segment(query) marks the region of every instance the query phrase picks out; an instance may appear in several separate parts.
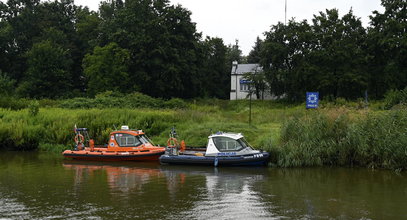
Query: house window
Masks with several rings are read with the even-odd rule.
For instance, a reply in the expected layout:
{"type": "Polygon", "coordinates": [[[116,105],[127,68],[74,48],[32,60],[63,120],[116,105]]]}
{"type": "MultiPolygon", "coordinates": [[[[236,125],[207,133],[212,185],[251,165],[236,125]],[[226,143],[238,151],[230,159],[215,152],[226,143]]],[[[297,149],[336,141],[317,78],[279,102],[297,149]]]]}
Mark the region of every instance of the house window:
{"type": "Polygon", "coordinates": [[[252,82],[248,80],[242,79],[240,79],[240,91],[249,91],[250,89],[250,85],[252,82]]]}
{"type": "Polygon", "coordinates": [[[249,91],[250,89],[250,85],[246,83],[240,83],[240,91],[249,91]]]}

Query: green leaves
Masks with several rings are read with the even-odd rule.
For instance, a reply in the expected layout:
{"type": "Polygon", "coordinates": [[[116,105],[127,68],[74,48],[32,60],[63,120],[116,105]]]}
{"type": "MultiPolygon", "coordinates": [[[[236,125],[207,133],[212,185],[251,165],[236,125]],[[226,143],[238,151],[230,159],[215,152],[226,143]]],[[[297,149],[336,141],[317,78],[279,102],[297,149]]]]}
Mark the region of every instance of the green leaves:
{"type": "Polygon", "coordinates": [[[69,58],[67,51],[62,48],[58,45],[54,44],[49,41],[44,41],[39,43],[34,44],[31,50],[26,53],[27,61],[29,66],[26,73],[24,82],[20,84],[17,90],[21,95],[27,94],[31,97],[38,98],[51,98],[66,97],[65,93],[71,88],[72,84],[69,72],[69,69],[73,62],[69,58]]]}
{"type": "Polygon", "coordinates": [[[129,77],[128,71],[128,67],[130,59],[130,55],[128,50],[120,48],[116,43],[111,43],[103,47],[95,47],[92,54],[87,54],[83,61],[83,65],[84,73],[87,78],[88,86],[88,94],[93,96],[99,93],[110,90],[113,91],[127,92],[132,89],[128,83],[129,77]]]}

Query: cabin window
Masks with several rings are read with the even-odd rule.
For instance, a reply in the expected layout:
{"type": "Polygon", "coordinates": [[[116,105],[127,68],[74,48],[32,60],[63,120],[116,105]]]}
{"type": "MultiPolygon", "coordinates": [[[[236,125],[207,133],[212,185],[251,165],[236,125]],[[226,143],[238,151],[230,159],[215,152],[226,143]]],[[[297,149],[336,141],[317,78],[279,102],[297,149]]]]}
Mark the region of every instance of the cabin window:
{"type": "Polygon", "coordinates": [[[138,146],[142,144],[137,137],[129,134],[117,134],[115,135],[116,141],[120,147],[133,147],[138,146]]]}
{"type": "Polygon", "coordinates": [[[215,144],[215,145],[219,151],[238,151],[243,149],[244,148],[244,144],[243,146],[240,141],[227,137],[214,137],[213,140],[215,144]]]}

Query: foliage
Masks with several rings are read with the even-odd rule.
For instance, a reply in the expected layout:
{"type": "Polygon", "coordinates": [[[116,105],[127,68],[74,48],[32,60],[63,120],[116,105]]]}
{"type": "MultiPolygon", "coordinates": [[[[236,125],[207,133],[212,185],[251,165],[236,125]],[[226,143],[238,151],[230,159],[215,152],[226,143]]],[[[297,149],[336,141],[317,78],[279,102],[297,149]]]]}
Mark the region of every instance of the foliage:
{"type": "Polygon", "coordinates": [[[60,102],[59,107],[64,108],[74,109],[81,108],[96,108],[100,109],[109,108],[151,108],[155,109],[162,108],[170,108],[174,109],[179,108],[179,109],[186,108],[187,104],[183,100],[175,98],[170,100],[166,101],[162,99],[150,97],[150,96],[139,93],[122,94],[117,92],[107,91],[106,92],[99,94],[94,98],[85,98],[81,97],[70,99],[64,100],[60,102]]]}
{"type": "Polygon", "coordinates": [[[351,11],[340,19],[338,15],[338,10],[325,10],[327,11],[314,16],[312,26],[307,21],[297,22],[291,19],[287,25],[280,23],[273,26],[269,32],[266,32],[266,36],[261,53],[261,63],[265,71],[267,80],[271,89],[271,93],[278,95],[286,94],[290,100],[301,100],[306,91],[319,91],[322,96],[328,96],[350,98],[360,97],[362,93],[367,87],[367,79],[364,62],[366,55],[363,47],[365,42],[365,31],[361,24],[360,19],[355,17],[351,11]]]}
{"type": "Polygon", "coordinates": [[[27,95],[34,98],[54,98],[66,96],[66,92],[70,89],[72,84],[70,80],[70,76],[68,72],[69,66],[71,65],[71,61],[67,55],[67,51],[49,41],[46,41],[34,44],[30,51],[27,53],[27,57],[29,66],[26,73],[24,82],[19,85],[18,90],[21,96],[27,95]]]}
{"type": "Polygon", "coordinates": [[[228,98],[228,89],[230,65],[227,48],[221,39],[201,40],[201,34],[196,31],[195,23],[190,20],[191,12],[179,5],[173,5],[167,0],[154,0],[128,1],[102,1],[98,12],[91,11],[85,7],[74,5],[74,0],[41,2],[37,0],[24,1],[20,0],[10,0],[0,5],[0,69],[15,81],[20,96],[34,98],[60,98],[90,96],[109,90],[121,92],[130,92],[139,91],[151,96],[168,99],[173,98],[213,97],[228,98]],[[215,81],[208,83],[208,77],[215,81]]]}
{"type": "Polygon", "coordinates": [[[14,88],[16,81],[12,79],[5,73],[3,73],[0,69],[0,95],[4,95],[9,96],[13,94],[14,90],[14,88]]]}
{"type": "Polygon", "coordinates": [[[407,140],[407,111],[391,111],[378,114],[366,113],[354,118],[353,113],[347,111],[343,109],[324,112],[313,112],[308,114],[304,117],[294,117],[284,123],[282,127],[281,140],[281,146],[270,146],[272,152],[276,154],[276,162],[278,166],[286,167],[311,166],[321,166],[325,165],[334,166],[362,166],[376,168],[396,169],[398,170],[407,168],[407,161],[405,156],[407,140]]]}
{"type": "Polygon", "coordinates": [[[406,50],[406,2],[402,0],[382,0],[384,12],[372,12],[370,27],[364,28],[352,10],[341,17],[336,9],[316,13],[311,22],[290,20],[287,25],[280,23],[274,25],[266,32],[264,42],[258,37],[246,61],[237,42],[226,46],[221,38],[203,37],[196,29],[196,24],[191,21],[191,12],[180,5],[172,5],[169,0],[156,0],[102,1],[98,11],[91,11],[85,7],[75,5],[73,0],[55,1],[23,0],[9,0],[0,4],[0,69],[8,78],[0,77],[0,83],[6,83],[3,93],[6,87],[17,88],[17,92],[21,97],[40,98],[64,98],[90,96],[109,90],[120,92],[141,92],[150,96],[164,99],[208,97],[228,99],[230,86],[230,73],[232,61],[258,63],[262,65],[269,86],[268,92],[292,102],[302,101],[305,91],[319,91],[322,98],[329,97],[355,100],[363,96],[366,89],[372,99],[381,99],[387,91],[403,89],[407,83],[406,50]]]}
{"type": "Polygon", "coordinates": [[[227,58],[228,48],[224,44],[222,39],[218,38],[213,38],[207,37],[201,44],[202,51],[202,55],[201,59],[203,68],[200,72],[202,80],[199,82],[201,87],[204,88],[201,92],[203,97],[215,97],[225,99],[229,98],[230,90],[230,64],[226,62],[229,61],[227,58]]]}
{"type": "Polygon", "coordinates": [[[10,96],[0,96],[0,108],[4,108],[8,109],[17,110],[23,109],[28,107],[28,106],[31,102],[30,100],[22,98],[18,98],[10,96]]]}
{"type": "Polygon", "coordinates": [[[403,105],[407,106],[407,87],[406,87],[402,90],[390,90],[390,91],[386,93],[384,101],[384,108],[386,109],[390,109],[395,106],[399,105],[403,105]]]}
{"type": "Polygon", "coordinates": [[[32,116],[36,116],[39,112],[39,102],[35,100],[36,101],[32,101],[28,107],[28,111],[31,117],[32,116]]]}
{"type": "Polygon", "coordinates": [[[269,89],[268,86],[264,72],[256,72],[254,73],[246,73],[243,75],[243,79],[247,80],[250,82],[249,93],[253,94],[254,93],[255,94],[257,99],[264,99],[264,95],[268,90],[269,89]]]}
{"type": "Polygon", "coordinates": [[[83,65],[84,73],[87,78],[88,84],[88,93],[93,96],[98,93],[106,91],[113,91],[124,92],[128,91],[133,88],[128,88],[128,79],[129,81],[128,67],[130,59],[130,55],[128,51],[119,47],[116,43],[111,43],[103,47],[95,47],[92,54],[87,54],[83,61],[83,65]]]}
{"type": "Polygon", "coordinates": [[[261,49],[263,41],[258,37],[257,37],[254,45],[247,58],[247,62],[250,63],[259,63],[261,59],[261,49]]]}
{"type": "Polygon", "coordinates": [[[368,46],[367,50],[369,54],[368,59],[369,65],[368,65],[371,76],[369,86],[369,90],[372,91],[372,95],[377,98],[382,98],[386,91],[391,90],[402,90],[407,84],[407,63],[404,61],[407,60],[407,21],[407,11],[406,13],[407,2],[403,0],[382,0],[381,5],[385,8],[383,13],[374,10],[372,17],[370,15],[371,25],[368,29],[368,46]]]}

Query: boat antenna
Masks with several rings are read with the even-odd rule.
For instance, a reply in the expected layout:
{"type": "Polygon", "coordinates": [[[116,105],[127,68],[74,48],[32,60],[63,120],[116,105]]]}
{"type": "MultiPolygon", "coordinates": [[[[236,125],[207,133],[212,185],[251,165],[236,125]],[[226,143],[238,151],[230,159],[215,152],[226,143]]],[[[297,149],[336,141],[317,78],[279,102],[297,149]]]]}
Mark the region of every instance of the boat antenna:
{"type": "Polygon", "coordinates": [[[117,130],[117,128],[115,124],[113,124],[114,129],[117,130]]]}

